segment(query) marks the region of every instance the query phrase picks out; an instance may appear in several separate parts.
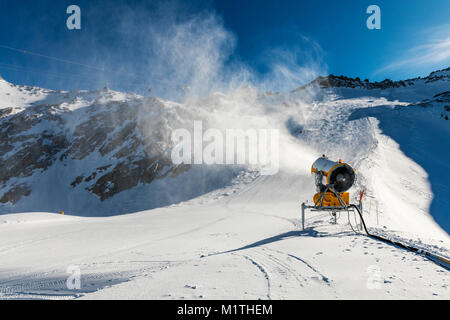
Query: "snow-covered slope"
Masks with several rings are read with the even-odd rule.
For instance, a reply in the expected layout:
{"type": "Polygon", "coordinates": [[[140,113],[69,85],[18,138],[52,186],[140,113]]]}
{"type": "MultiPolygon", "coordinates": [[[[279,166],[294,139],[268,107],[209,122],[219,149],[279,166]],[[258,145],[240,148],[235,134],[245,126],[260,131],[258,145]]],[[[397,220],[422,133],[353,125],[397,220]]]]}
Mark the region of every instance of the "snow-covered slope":
{"type": "Polygon", "coordinates": [[[56,92],[37,88],[17,87],[0,79],[0,156],[2,163],[0,170],[0,211],[5,212],[44,211],[53,212],[63,211],[69,214],[88,216],[101,216],[127,213],[171,204],[197,196],[228,183],[236,174],[235,169],[216,167],[191,168],[187,165],[173,165],[170,158],[171,143],[170,136],[172,129],[182,127],[185,118],[192,119],[192,111],[180,104],[136,95],[105,90],[101,91],[90,91],[56,92]],[[196,181],[196,187],[192,187],[192,181],[196,181]]]}
{"type": "Polygon", "coordinates": [[[313,199],[314,185],[309,170],[314,157],[324,153],[331,158],[340,158],[354,166],[358,174],[357,184],[351,191],[353,202],[362,188],[368,189],[363,204],[367,224],[372,232],[389,236],[446,256],[450,255],[448,194],[450,129],[449,68],[422,79],[404,80],[405,85],[394,83],[354,85],[362,81],[346,78],[342,83],[318,81],[289,93],[261,94],[249,87],[226,94],[217,93],[179,103],[115,92],[57,92],[29,89],[33,94],[6,83],[1,84],[16,98],[0,100],[2,108],[13,108],[1,118],[2,158],[13,166],[3,172],[3,195],[16,186],[28,186],[16,202],[6,201],[1,209],[8,212],[66,210],[66,215],[36,212],[0,215],[0,293],[6,297],[69,298],[80,296],[87,298],[244,298],[280,299],[291,298],[450,298],[448,271],[419,256],[353,232],[344,213],[333,226],[327,213],[308,212],[305,232],[300,229],[300,202],[313,199]],[[170,129],[188,125],[197,118],[214,128],[276,128],[280,130],[280,173],[262,177],[257,169],[231,166],[189,166],[180,171],[168,161],[170,129]],[[122,162],[121,178],[134,177],[131,182],[118,180],[125,190],[106,188],[97,193],[95,188],[118,174],[107,175],[122,162]],[[80,267],[82,286],[80,290],[67,290],[67,268],[72,265],[80,267]],[[145,180],[154,163],[150,159],[165,164],[160,174],[145,180]],[[47,156],[22,160],[36,149],[47,156]],[[20,163],[24,170],[11,175],[15,163],[20,163]],[[156,207],[161,208],[122,215],[114,215],[156,207]],[[131,134],[123,133],[128,123],[131,134]],[[116,156],[125,147],[124,157],[116,156]],[[141,168],[135,161],[145,162],[141,168]]]}

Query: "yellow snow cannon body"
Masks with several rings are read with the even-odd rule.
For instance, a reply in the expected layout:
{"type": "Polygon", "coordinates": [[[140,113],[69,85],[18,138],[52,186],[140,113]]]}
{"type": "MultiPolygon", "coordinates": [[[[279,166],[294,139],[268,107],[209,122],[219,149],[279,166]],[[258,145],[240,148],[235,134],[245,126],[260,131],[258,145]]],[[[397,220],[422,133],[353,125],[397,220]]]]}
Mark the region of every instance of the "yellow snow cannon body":
{"type": "Polygon", "coordinates": [[[315,181],[317,192],[313,197],[314,205],[322,207],[340,207],[349,205],[349,193],[347,191],[354,184],[356,177],[355,171],[349,164],[344,163],[340,160],[336,162],[330,160],[324,155],[314,162],[311,168],[311,174],[315,176],[315,181]]]}
{"type": "MultiPolygon", "coordinates": [[[[339,200],[335,194],[331,192],[326,192],[323,201],[322,206],[331,207],[337,207],[342,205],[339,201],[339,200]]],[[[339,195],[346,205],[349,205],[349,192],[342,192],[344,193],[339,193],[339,195]]],[[[316,193],[313,197],[314,204],[318,204],[321,197],[323,193],[319,192],[320,193],[316,193]]]]}

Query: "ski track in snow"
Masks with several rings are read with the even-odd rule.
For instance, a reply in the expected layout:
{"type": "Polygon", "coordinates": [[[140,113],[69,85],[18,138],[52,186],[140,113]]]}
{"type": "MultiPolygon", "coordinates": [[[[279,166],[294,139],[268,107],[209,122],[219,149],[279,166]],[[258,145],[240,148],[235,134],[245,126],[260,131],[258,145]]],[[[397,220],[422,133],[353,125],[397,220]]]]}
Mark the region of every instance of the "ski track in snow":
{"type": "Polygon", "coordinates": [[[267,282],[267,295],[266,295],[269,300],[271,300],[270,292],[271,286],[271,281],[269,275],[262,265],[257,262],[253,259],[247,255],[241,255],[241,256],[249,261],[258,268],[259,272],[260,271],[267,282]]]}

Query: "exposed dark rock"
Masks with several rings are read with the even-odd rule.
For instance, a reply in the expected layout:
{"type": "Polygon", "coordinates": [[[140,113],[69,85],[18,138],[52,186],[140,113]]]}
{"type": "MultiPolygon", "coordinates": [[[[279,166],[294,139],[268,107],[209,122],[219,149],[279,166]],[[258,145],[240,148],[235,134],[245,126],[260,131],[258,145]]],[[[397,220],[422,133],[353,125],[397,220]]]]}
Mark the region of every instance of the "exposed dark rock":
{"type": "Polygon", "coordinates": [[[3,194],[2,198],[0,198],[0,203],[5,203],[9,202],[12,204],[16,204],[23,196],[27,196],[31,194],[31,190],[29,188],[26,184],[20,184],[13,187],[9,190],[3,194]]]}
{"type": "Polygon", "coordinates": [[[88,182],[95,178],[97,174],[96,172],[93,172],[90,176],[85,179],[85,182],[88,182]]]}
{"type": "Polygon", "coordinates": [[[34,170],[41,169],[45,171],[55,160],[55,156],[61,151],[65,149],[69,144],[65,136],[61,135],[54,135],[41,133],[36,139],[31,141],[27,140],[23,142],[16,152],[5,158],[4,155],[11,151],[12,149],[8,142],[1,139],[0,142],[0,154],[2,161],[2,165],[0,168],[0,182],[4,184],[10,179],[14,177],[24,177],[32,175],[34,170]]]}
{"type": "Polygon", "coordinates": [[[360,78],[352,78],[341,75],[342,76],[335,76],[331,74],[329,76],[319,77],[312,81],[311,84],[318,84],[319,86],[327,88],[332,87],[360,88],[373,89],[378,89],[395,88],[402,87],[406,86],[405,82],[401,81],[393,81],[389,79],[386,79],[380,82],[369,82],[368,79],[361,81],[360,78]]]}
{"type": "Polygon", "coordinates": [[[84,177],[85,176],[77,176],[73,182],[71,184],[72,187],[76,187],[79,183],[81,183],[84,177]]]}
{"type": "Polygon", "coordinates": [[[110,171],[99,178],[93,186],[86,189],[99,196],[102,201],[122,191],[129,189],[138,185],[138,183],[150,183],[155,179],[163,177],[157,175],[162,171],[164,167],[171,165],[171,164],[168,160],[151,158],[145,158],[133,161],[130,163],[122,162],[118,164],[110,171]]]}
{"type": "Polygon", "coordinates": [[[132,134],[136,127],[136,123],[134,122],[129,122],[123,129],[115,133],[112,138],[107,141],[103,144],[99,150],[99,152],[103,155],[104,155],[112,151],[123,144],[125,142],[126,142],[128,137],[132,134]]]}
{"type": "Polygon", "coordinates": [[[101,172],[106,170],[113,165],[110,164],[108,165],[97,168],[97,171],[101,172]]]}
{"type": "Polygon", "coordinates": [[[312,85],[318,85],[324,88],[362,88],[371,90],[374,89],[380,89],[397,88],[410,86],[415,84],[415,82],[420,80],[428,83],[440,80],[445,80],[450,81],[450,77],[447,73],[450,69],[450,67],[446,69],[440,70],[430,73],[430,75],[425,78],[419,78],[421,77],[406,80],[394,81],[390,79],[386,79],[380,82],[370,82],[368,78],[361,82],[359,77],[354,78],[348,77],[342,75],[338,76],[331,74],[327,76],[319,76],[308,84],[295,89],[294,91],[302,90],[312,85]]]}
{"type": "Polygon", "coordinates": [[[450,96],[450,91],[446,91],[441,93],[440,93],[433,96],[434,98],[442,96],[450,96]]]}
{"type": "MultiPolygon", "coordinates": [[[[87,184],[85,188],[97,195],[103,200],[113,196],[117,193],[133,187],[140,183],[150,183],[169,174],[176,175],[190,168],[174,166],[165,151],[170,140],[170,131],[155,126],[147,114],[153,112],[164,112],[164,106],[154,98],[147,104],[141,99],[132,99],[125,102],[110,102],[106,104],[92,104],[78,116],[73,117],[74,112],[67,108],[67,104],[55,105],[44,104],[30,107],[13,114],[14,108],[5,108],[0,110],[0,159],[2,163],[0,170],[0,183],[6,188],[12,178],[29,177],[38,172],[44,172],[57,161],[62,162],[65,167],[68,161],[83,161],[87,157],[92,155],[105,163],[90,172],[80,172],[69,185],[76,189],[83,181],[87,184]],[[76,122],[72,125],[65,123],[68,119],[76,122]]],[[[31,190],[20,184],[11,188],[3,197],[4,202],[19,201],[21,196],[30,194],[31,190]]],[[[72,168],[78,168],[75,162],[72,168]]]]}
{"type": "Polygon", "coordinates": [[[0,118],[3,118],[7,116],[12,113],[13,109],[12,107],[8,107],[0,109],[0,118]]]}

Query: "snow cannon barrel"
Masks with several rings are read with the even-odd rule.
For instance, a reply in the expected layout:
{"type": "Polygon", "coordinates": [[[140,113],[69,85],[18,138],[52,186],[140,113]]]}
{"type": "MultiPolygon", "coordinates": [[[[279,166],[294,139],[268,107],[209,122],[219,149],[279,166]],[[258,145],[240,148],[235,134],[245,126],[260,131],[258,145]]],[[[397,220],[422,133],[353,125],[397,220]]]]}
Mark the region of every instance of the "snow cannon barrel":
{"type": "Polygon", "coordinates": [[[322,185],[322,177],[326,177],[326,184],[332,186],[336,192],[341,193],[346,191],[351,188],[354,183],[356,178],[355,171],[349,164],[341,162],[341,159],[337,162],[329,160],[326,156],[322,156],[315,161],[312,166],[311,171],[312,175],[314,173],[320,177],[320,180],[316,180],[316,185],[318,181],[322,185]]]}

